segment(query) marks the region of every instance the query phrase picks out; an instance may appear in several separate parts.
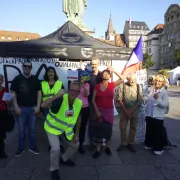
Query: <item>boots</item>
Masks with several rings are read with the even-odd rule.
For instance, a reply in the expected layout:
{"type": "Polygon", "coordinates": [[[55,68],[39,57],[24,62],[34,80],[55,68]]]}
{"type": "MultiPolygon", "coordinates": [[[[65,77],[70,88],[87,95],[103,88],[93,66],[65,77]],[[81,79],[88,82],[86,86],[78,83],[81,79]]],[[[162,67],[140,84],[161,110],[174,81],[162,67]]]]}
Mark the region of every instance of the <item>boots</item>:
{"type": "Polygon", "coordinates": [[[7,156],[5,152],[5,147],[4,140],[0,142],[0,159],[7,159],[7,156]]]}

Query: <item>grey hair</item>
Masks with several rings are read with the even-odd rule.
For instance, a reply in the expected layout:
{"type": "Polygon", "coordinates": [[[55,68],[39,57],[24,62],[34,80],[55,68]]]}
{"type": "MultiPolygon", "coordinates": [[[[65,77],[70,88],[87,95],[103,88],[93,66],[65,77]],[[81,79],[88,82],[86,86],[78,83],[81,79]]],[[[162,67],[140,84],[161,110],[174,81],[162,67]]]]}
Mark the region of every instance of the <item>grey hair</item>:
{"type": "Polygon", "coordinates": [[[96,62],[97,60],[100,65],[100,59],[98,57],[94,56],[93,58],[92,56],[91,62],[95,60],[96,62]]]}
{"type": "Polygon", "coordinates": [[[126,78],[128,79],[131,78],[136,78],[136,74],[134,73],[129,73],[126,78]]]}

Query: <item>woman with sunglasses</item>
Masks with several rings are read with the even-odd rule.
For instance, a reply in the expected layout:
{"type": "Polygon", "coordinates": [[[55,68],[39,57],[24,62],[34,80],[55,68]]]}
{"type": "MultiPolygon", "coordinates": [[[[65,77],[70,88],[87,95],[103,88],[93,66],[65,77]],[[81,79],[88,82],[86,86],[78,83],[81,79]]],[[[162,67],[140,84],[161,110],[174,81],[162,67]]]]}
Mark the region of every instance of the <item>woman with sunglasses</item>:
{"type": "MultiPolygon", "coordinates": [[[[62,89],[64,89],[63,83],[59,80],[58,81],[58,77],[56,71],[54,67],[48,67],[44,75],[44,79],[41,83],[42,93],[42,100],[43,102],[48,99],[57,94],[58,94],[58,92],[62,89]]],[[[49,111],[49,109],[48,108],[44,108],[43,111],[43,115],[45,119],[47,115],[49,111]]],[[[51,147],[49,145],[49,151],[51,147]]]]}
{"type": "Polygon", "coordinates": [[[168,95],[167,91],[165,88],[166,81],[163,75],[157,75],[155,78],[154,82],[154,86],[151,90],[148,96],[147,104],[146,119],[146,128],[145,141],[145,145],[144,149],[152,149],[155,155],[160,155],[164,152],[163,148],[166,140],[164,134],[164,120],[165,114],[167,114],[169,110],[169,106],[168,95]]]}
{"type": "MultiPolygon", "coordinates": [[[[108,69],[105,70],[101,72],[102,81],[101,83],[96,85],[94,89],[92,100],[95,112],[95,119],[99,120],[100,121],[102,120],[108,122],[111,127],[112,127],[113,122],[114,118],[114,107],[113,103],[114,99],[114,88],[123,83],[124,79],[121,75],[114,70],[111,66],[108,66],[108,69]],[[111,78],[111,73],[115,73],[119,78],[120,79],[114,82],[109,82],[111,78]]],[[[111,155],[110,145],[110,141],[109,139],[106,143],[105,153],[108,155],[111,155]]],[[[100,155],[100,151],[101,147],[100,144],[97,144],[97,149],[93,156],[93,158],[98,158],[100,155]]]]}

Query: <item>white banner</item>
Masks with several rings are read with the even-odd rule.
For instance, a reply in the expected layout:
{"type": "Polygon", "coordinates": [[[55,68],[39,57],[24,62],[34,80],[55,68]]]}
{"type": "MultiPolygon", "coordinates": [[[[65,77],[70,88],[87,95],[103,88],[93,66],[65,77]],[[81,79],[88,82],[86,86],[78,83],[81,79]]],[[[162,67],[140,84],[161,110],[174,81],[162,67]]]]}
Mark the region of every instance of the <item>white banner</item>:
{"type": "MultiPolygon", "coordinates": [[[[55,68],[58,76],[60,81],[62,81],[66,91],[68,87],[68,82],[67,75],[68,77],[67,69],[76,70],[80,68],[84,69],[86,68],[90,70],[90,61],[79,62],[65,61],[59,61],[59,58],[29,58],[28,61],[29,59],[32,63],[33,68],[32,69],[32,74],[35,75],[40,79],[38,80],[43,80],[43,77],[47,68],[47,67],[51,66],[55,68]]],[[[14,77],[18,75],[22,72],[22,65],[25,60],[27,60],[27,58],[4,58],[0,57],[0,73],[4,75],[5,81],[5,86],[9,88],[14,77]]],[[[112,65],[111,60],[105,61],[106,60],[101,60],[100,65],[100,69],[103,70],[107,68],[106,65],[108,64],[112,65]]]]}
{"type": "Polygon", "coordinates": [[[143,143],[145,139],[146,126],[145,119],[145,114],[146,116],[145,112],[148,93],[148,88],[147,77],[147,73],[146,69],[141,70],[136,72],[137,82],[141,87],[143,92],[143,103],[140,109],[139,115],[138,118],[137,126],[137,130],[135,138],[135,142],[138,143],[143,143]]]}

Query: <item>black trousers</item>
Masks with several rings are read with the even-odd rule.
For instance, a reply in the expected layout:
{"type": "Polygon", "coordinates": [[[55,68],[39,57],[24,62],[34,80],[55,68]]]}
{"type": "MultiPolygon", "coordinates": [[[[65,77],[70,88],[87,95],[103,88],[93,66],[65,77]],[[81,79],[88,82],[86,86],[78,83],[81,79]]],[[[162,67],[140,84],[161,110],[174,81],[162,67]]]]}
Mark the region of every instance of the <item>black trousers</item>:
{"type": "Polygon", "coordinates": [[[164,139],[164,121],[149,117],[146,117],[146,128],[145,141],[145,145],[149,147],[152,147],[154,151],[162,151],[163,149],[165,140],[164,139]]]}
{"type": "Polygon", "coordinates": [[[89,107],[85,107],[81,109],[81,125],[79,135],[79,140],[80,146],[83,144],[85,137],[86,130],[87,122],[89,118],[90,111],[89,107]]]}
{"type": "Polygon", "coordinates": [[[4,139],[5,138],[4,135],[0,134],[0,155],[3,154],[4,154],[4,150],[5,146],[4,139]]]}

